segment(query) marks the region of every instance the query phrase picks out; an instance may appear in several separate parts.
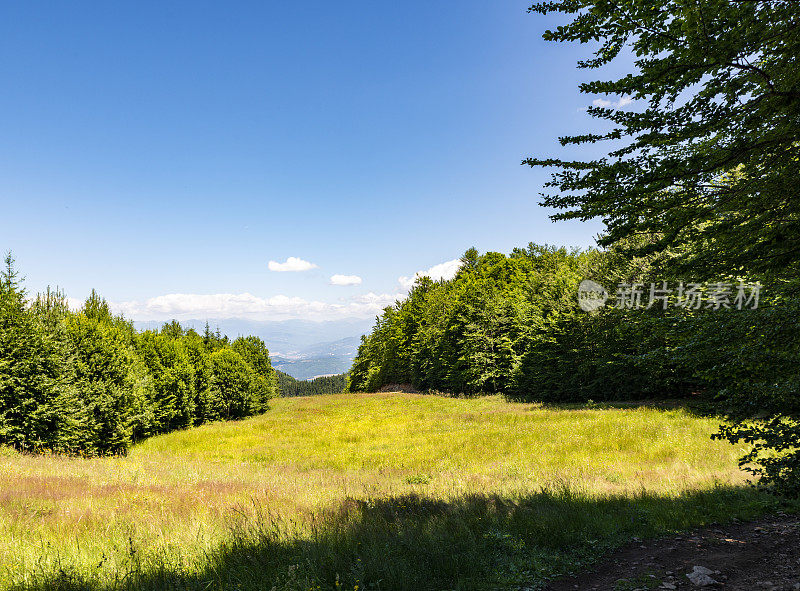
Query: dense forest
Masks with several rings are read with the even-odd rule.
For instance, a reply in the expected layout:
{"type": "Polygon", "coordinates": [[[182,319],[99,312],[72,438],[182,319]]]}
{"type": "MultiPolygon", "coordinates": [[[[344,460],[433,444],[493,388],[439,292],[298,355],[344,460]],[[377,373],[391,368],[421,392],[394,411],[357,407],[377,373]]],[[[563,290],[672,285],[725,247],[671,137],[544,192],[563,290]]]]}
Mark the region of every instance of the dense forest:
{"type": "Polygon", "coordinates": [[[112,314],[107,303],[93,292],[79,311],[70,311],[63,293],[48,291],[29,302],[9,255],[0,277],[0,443],[25,451],[48,451],[89,455],[124,453],[133,442],[149,436],[213,421],[246,417],[267,410],[269,399],[278,394],[276,377],[265,344],[257,337],[239,337],[232,341],[207,328],[202,335],[173,321],[156,331],[136,332],[131,322],[112,314]]]}
{"type": "Polygon", "coordinates": [[[320,394],[336,394],[345,391],[347,384],[347,374],[342,374],[318,377],[311,380],[298,380],[291,376],[278,370],[275,370],[277,377],[280,395],[284,397],[305,396],[320,394]]]}
{"type": "Polygon", "coordinates": [[[731,395],[750,367],[749,386],[761,375],[771,384],[779,375],[796,380],[796,363],[800,333],[797,300],[778,287],[729,277],[695,288],[690,301],[688,288],[671,275],[659,257],[627,259],[618,250],[578,250],[532,245],[506,256],[495,252],[479,255],[473,248],[464,255],[460,271],[452,281],[419,280],[405,300],[385,310],[371,334],[364,338],[350,374],[349,389],[374,391],[386,384],[408,382],[418,389],[465,393],[504,393],[515,398],[550,401],[573,401],[684,397],[700,392],[731,395]],[[590,314],[579,308],[578,285],[585,278],[606,286],[608,302],[590,314]],[[739,369],[727,366],[731,356],[746,366],[739,369]]]}

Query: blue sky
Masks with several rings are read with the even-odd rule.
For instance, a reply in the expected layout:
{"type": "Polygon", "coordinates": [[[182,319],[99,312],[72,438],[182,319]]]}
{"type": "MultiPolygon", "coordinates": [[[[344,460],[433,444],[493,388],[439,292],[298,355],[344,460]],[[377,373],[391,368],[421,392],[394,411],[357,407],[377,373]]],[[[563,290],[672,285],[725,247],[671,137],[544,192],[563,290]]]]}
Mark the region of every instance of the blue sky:
{"type": "Polygon", "coordinates": [[[587,77],[574,66],[588,48],[545,43],[540,34],[559,19],[526,14],[527,1],[467,2],[280,2],[4,2],[0,8],[0,204],[0,248],[13,251],[30,291],[58,284],[73,298],[83,299],[93,287],[132,318],[191,317],[244,314],[254,318],[307,317],[322,319],[368,313],[403,291],[398,279],[457,258],[469,247],[504,252],[532,241],[588,247],[601,226],[597,223],[552,223],[537,202],[546,173],[519,165],[527,155],[562,155],[556,137],[593,127],[583,108],[595,98],[578,94],[577,83],[587,77]],[[269,271],[269,262],[284,263],[292,256],[315,265],[306,271],[269,271]],[[359,285],[331,285],[332,275],[358,276],[359,285]]]}

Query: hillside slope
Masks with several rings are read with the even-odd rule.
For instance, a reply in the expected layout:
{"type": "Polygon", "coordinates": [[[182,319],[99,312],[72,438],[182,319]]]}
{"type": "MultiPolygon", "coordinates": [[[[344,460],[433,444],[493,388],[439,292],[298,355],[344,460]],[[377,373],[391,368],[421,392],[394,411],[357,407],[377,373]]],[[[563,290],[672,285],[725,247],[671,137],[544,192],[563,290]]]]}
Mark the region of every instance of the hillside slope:
{"type": "Polygon", "coordinates": [[[470,589],[538,587],[549,577],[569,572],[635,536],[649,536],[710,522],[759,515],[774,501],[740,485],[744,479],[735,462],[742,449],[708,439],[717,423],[677,409],[663,410],[642,407],[574,409],[505,402],[501,397],[458,399],[408,394],[342,394],[271,400],[271,409],[259,416],[235,422],[221,422],[155,437],[134,446],[127,457],[81,459],[1,453],[0,463],[0,564],[6,583],[28,581],[18,589],[278,589],[470,589]]]}

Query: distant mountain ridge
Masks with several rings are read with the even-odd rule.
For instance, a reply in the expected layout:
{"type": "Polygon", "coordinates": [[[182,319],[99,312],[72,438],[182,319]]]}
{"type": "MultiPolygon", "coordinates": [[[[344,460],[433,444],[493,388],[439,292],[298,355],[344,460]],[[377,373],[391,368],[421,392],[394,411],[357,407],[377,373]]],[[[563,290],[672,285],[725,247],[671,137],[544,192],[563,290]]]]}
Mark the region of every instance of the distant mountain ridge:
{"type": "Polygon", "coordinates": [[[339,374],[349,371],[360,343],[360,337],[347,337],[334,341],[316,344],[291,356],[271,355],[271,359],[274,367],[300,380],[312,379],[318,377],[339,374]]]}
{"type": "Polygon", "coordinates": [[[320,343],[315,344],[300,351],[299,354],[302,358],[312,358],[316,357],[337,355],[342,356],[355,356],[360,342],[360,335],[358,336],[346,337],[338,340],[320,343]]]}
{"type": "MultiPolygon", "coordinates": [[[[207,320],[193,319],[181,321],[181,325],[202,332],[207,322],[210,328],[232,338],[242,335],[254,335],[262,339],[269,350],[273,366],[299,380],[305,380],[320,376],[344,373],[349,370],[360,343],[360,337],[371,329],[374,320],[350,319],[331,321],[288,320],[284,321],[257,321],[236,318],[216,319],[211,318],[207,320]]],[[[158,329],[163,325],[164,321],[133,321],[137,330],[158,329]]]]}

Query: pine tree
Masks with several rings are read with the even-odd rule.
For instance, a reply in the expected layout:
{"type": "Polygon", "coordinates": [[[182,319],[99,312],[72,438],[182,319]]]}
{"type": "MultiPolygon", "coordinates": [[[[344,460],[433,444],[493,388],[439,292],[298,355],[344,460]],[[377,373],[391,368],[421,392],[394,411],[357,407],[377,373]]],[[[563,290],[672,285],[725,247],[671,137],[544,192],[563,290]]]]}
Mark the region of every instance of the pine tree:
{"type": "Polygon", "coordinates": [[[0,442],[24,450],[37,451],[50,449],[56,451],[73,452],[87,449],[92,451],[86,436],[87,417],[71,385],[66,352],[60,342],[50,335],[26,306],[25,292],[19,282],[13,259],[10,253],[5,257],[5,268],[0,274],[0,442]]]}

